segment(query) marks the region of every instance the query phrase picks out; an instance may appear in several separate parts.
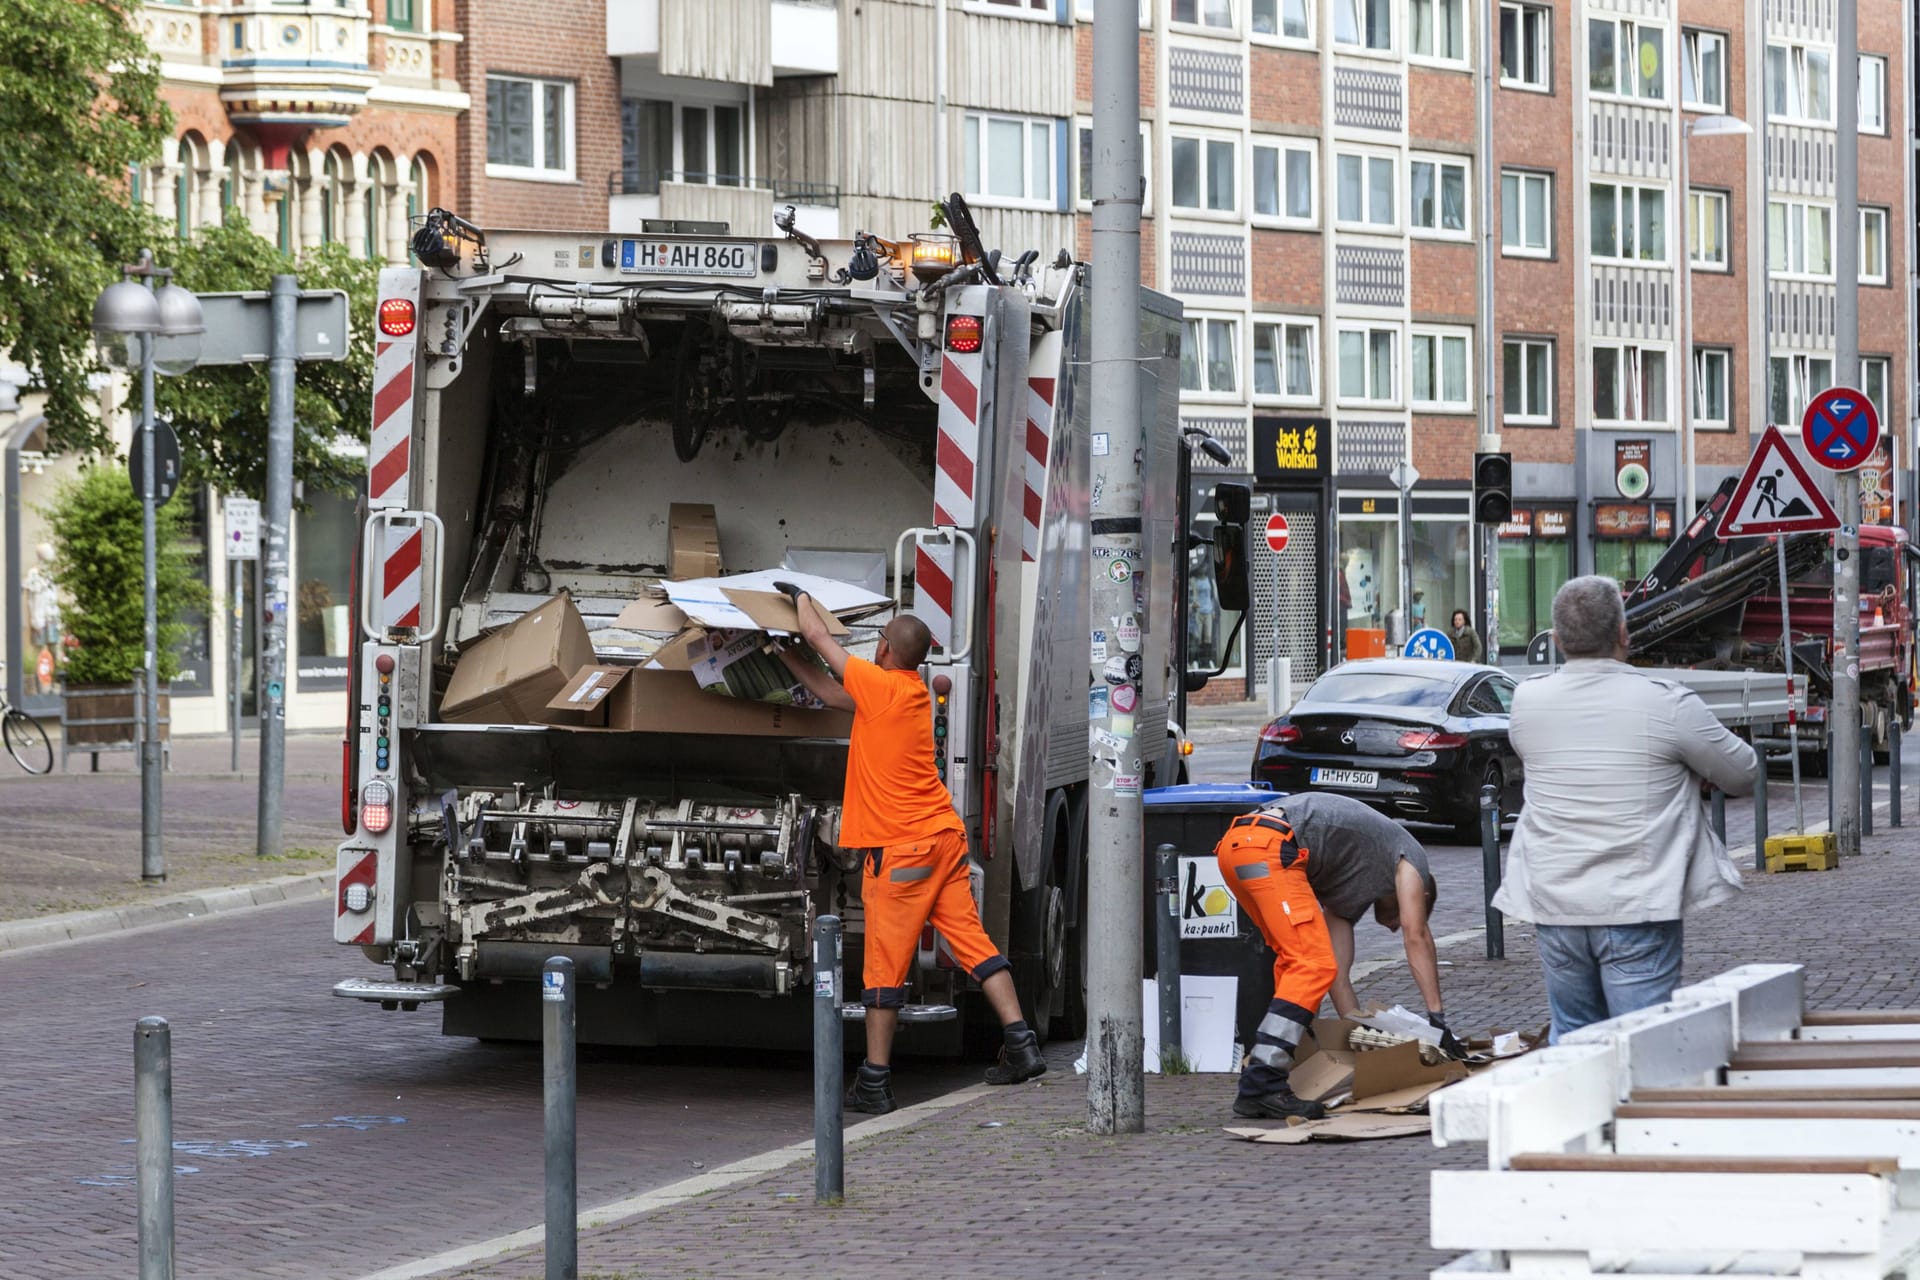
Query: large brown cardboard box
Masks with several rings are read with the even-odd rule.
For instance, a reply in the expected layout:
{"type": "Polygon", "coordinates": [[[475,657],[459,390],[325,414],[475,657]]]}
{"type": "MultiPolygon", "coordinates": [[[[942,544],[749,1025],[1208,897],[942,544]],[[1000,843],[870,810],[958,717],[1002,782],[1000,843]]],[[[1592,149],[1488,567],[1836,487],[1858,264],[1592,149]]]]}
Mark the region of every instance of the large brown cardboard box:
{"type": "Polygon", "coordinates": [[[568,595],[564,592],[473,644],[461,655],[442,700],[440,719],[454,723],[569,724],[569,713],[549,711],[548,705],[582,667],[592,664],[596,656],[587,629],[568,595]]]}
{"type": "Polygon", "coordinates": [[[808,709],[722,696],[702,691],[690,671],[630,669],[603,699],[606,727],[617,730],[778,737],[848,737],[853,714],[844,711],[808,709]]]}
{"type": "Polygon", "coordinates": [[[669,507],[670,579],[681,580],[721,576],[722,572],[716,513],[713,505],[673,503],[669,507]]]}

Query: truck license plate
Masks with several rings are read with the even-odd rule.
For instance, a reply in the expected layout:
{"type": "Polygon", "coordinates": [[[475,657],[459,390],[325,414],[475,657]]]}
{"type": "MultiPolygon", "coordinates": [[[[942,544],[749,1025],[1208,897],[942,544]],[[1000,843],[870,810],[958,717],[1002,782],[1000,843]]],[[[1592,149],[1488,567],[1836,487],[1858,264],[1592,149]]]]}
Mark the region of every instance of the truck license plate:
{"type": "Polygon", "coordinates": [[[1378,783],[1378,772],[1330,768],[1313,768],[1310,773],[1310,780],[1313,784],[1358,789],[1375,789],[1378,783]]]}
{"type": "Polygon", "coordinates": [[[752,277],[758,274],[758,242],[737,242],[622,239],[619,268],[626,273],[689,276],[721,276],[752,277]]]}

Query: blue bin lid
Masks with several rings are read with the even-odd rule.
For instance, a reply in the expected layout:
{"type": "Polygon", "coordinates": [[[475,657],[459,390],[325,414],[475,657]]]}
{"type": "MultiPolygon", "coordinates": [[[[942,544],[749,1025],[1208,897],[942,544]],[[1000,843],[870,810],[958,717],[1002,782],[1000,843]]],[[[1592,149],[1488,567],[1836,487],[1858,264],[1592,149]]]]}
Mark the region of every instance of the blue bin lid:
{"type": "Polygon", "coordinates": [[[1195,783],[1190,784],[1147,789],[1142,796],[1144,806],[1230,807],[1238,811],[1250,810],[1280,798],[1281,794],[1271,789],[1242,783],[1195,783]]]}

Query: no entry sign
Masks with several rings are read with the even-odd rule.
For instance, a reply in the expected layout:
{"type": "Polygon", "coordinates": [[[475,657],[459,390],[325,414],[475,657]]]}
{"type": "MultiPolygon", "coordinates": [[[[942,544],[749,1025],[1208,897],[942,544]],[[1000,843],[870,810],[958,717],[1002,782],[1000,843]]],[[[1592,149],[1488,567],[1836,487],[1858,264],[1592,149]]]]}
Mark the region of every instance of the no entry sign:
{"type": "Polygon", "coordinates": [[[1278,554],[1285,550],[1289,539],[1289,527],[1286,515],[1276,512],[1269,515],[1266,522],[1264,534],[1267,545],[1273,553],[1278,554]]]}

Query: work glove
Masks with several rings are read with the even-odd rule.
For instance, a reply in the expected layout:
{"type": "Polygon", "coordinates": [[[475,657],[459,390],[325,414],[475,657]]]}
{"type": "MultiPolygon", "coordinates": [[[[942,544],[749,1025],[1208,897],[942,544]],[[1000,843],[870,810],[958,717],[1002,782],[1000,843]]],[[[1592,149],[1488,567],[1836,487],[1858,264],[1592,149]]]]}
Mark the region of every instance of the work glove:
{"type": "Polygon", "coordinates": [[[1425,1015],[1428,1023],[1441,1031],[1439,1046],[1441,1051],[1454,1060],[1463,1060],[1469,1056],[1469,1050],[1454,1034],[1447,1025],[1443,1011],[1428,1010],[1425,1015]]]}
{"type": "Polygon", "coordinates": [[[800,599],[805,593],[796,585],[790,582],[782,581],[775,581],[772,585],[778,591],[785,595],[798,607],[800,599]]]}

